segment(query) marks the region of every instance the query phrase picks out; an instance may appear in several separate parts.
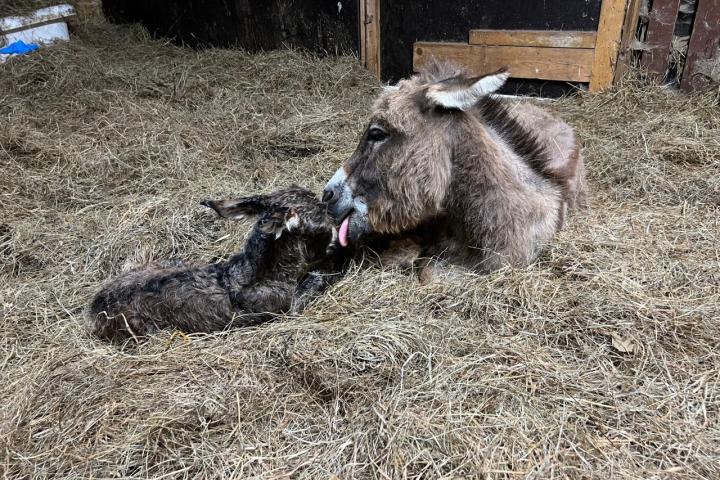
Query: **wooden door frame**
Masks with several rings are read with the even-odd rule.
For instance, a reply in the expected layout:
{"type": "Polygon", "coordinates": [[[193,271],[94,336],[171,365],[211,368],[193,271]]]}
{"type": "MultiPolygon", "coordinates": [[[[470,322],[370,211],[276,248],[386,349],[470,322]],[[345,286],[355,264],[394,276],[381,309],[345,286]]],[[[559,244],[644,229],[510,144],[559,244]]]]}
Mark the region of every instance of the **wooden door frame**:
{"type": "Polygon", "coordinates": [[[591,92],[600,91],[612,85],[620,52],[626,15],[629,10],[628,6],[632,6],[631,0],[602,0],[592,70],[592,74],[589,87],[591,92]]]}
{"type": "MultiPolygon", "coordinates": [[[[523,72],[518,78],[534,78],[554,80],[588,82],[590,91],[600,91],[612,85],[619,76],[620,71],[619,60],[634,36],[641,0],[602,0],[597,32],[549,32],[522,30],[509,31],[470,30],[468,43],[432,42],[416,42],[413,48],[413,67],[421,66],[431,55],[449,56],[455,61],[474,69],[493,68],[493,56],[500,60],[515,58],[524,63],[515,69],[518,73],[523,72]],[[562,68],[550,68],[564,55],[575,62],[562,68]],[[588,44],[590,34],[594,35],[594,43],[588,44]],[[556,43],[557,37],[562,40],[561,44],[556,43]],[[546,70],[532,76],[541,69],[546,70]]],[[[359,0],[360,55],[362,64],[379,78],[381,78],[380,0],[359,0]]]]}
{"type": "Polygon", "coordinates": [[[380,0],[359,0],[359,17],[360,43],[359,48],[360,52],[361,62],[367,69],[381,79],[380,42],[380,0]]]}

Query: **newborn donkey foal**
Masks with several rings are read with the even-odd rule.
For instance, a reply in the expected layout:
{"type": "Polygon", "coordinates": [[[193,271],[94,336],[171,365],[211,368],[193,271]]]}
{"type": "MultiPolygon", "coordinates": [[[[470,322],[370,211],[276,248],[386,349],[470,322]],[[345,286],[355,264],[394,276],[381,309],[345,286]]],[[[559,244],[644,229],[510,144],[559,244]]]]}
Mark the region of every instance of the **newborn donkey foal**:
{"type": "Polygon", "coordinates": [[[95,297],[90,306],[89,314],[96,335],[109,339],[118,340],[145,335],[159,329],[174,327],[186,332],[209,332],[256,324],[270,319],[276,314],[299,310],[310,298],[339,277],[342,262],[335,246],[337,231],[324,203],[318,201],[311,191],[295,187],[269,194],[231,200],[202,202],[224,218],[239,219],[249,215],[260,215],[242,252],[221,263],[193,266],[178,261],[151,264],[125,273],[107,283],[95,297]]]}

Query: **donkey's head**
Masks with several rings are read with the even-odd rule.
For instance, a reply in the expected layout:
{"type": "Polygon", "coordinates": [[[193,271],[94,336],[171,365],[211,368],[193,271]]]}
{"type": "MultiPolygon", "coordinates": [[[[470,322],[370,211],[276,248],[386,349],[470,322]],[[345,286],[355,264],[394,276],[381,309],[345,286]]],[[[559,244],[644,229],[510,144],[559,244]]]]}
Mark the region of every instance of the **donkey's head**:
{"type": "Polygon", "coordinates": [[[230,200],[222,200],[216,201],[206,200],[201,203],[215,210],[221,217],[238,220],[254,216],[258,217],[256,228],[267,234],[274,235],[277,240],[283,236],[291,236],[302,240],[320,244],[325,248],[334,243],[337,237],[337,232],[333,218],[329,215],[327,205],[319,200],[311,191],[299,187],[293,186],[270,194],[249,196],[230,200]]]}
{"type": "Polygon", "coordinates": [[[509,75],[505,69],[479,77],[472,77],[449,65],[433,64],[428,70],[392,87],[386,87],[375,103],[371,119],[354,153],[340,168],[326,186],[323,198],[329,204],[330,212],[340,224],[339,241],[344,246],[371,232],[386,233],[398,233],[412,228],[442,210],[451,180],[453,148],[461,133],[451,127],[484,96],[493,93],[505,83],[509,75]]]}

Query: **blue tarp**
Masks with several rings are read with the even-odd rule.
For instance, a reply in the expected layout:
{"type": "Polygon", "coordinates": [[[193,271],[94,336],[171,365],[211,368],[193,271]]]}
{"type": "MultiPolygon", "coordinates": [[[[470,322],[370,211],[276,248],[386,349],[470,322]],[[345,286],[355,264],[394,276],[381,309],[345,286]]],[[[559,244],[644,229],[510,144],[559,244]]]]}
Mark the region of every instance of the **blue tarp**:
{"type": "Polygon", "coordinates": [[[5,47],[0,49],[0,54],[17,54],[19,55],[28,53],[36,50],[40,47],[36,44],[27,44],[21,40],[12,43],[5,47]]]}

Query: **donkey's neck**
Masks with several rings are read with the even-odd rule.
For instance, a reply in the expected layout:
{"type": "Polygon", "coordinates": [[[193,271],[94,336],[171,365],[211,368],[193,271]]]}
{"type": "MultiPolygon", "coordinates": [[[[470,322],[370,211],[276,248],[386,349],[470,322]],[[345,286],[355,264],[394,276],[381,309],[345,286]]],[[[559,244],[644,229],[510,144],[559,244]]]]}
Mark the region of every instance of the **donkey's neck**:
{"type": "Polygon", "coordinates": [[[452,161],[453,167],[459,175],[453,175],[455,182],[477,185],[478,176],[483,180],[482,184],[502,188],[511,188],[514,183],[514,173],[511,168],[508,157],[514,155],[501,136],[479,118],[474,115],[468,115],[462,120],[462,124],[455,135],[452,161]]]}
{"type": "Polygon", "coordinates": [[[453,165],[455,172],[449,191],[446,210],[451,219],[455,236],[460,238],[461,243],[470,242],[472,247],[485,247],[485,238],[501,226],[507,230],[512,225],[517,212],[527,210],[529,189],[521,180],[522,173],[513,167],[513,152],[504,142],[501,136],[495,132],[479,118],[467,116],[464,120],[455,142],[453,165]],[[478,189],[476,185],[483,185],[483,189],[478,189]]]}

